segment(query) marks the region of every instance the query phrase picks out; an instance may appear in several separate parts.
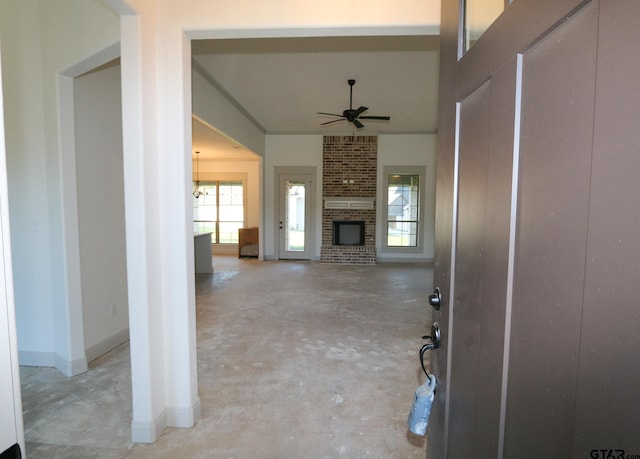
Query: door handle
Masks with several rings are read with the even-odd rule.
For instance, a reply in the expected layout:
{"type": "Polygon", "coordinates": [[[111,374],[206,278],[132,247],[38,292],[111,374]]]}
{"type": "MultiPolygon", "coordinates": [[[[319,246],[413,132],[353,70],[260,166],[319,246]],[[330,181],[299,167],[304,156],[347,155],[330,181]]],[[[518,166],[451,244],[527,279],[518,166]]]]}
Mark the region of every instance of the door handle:
{"type": "Polygon", "coordinates": [[[426,351],[438,349],[440,345],[441,335],[440,329],[438,323],[434,322],[431,329],[431,335],[423,336],[422,339],[430,339],[432,343],[427,343],[422,346],[419,352],[421,366],[424,372],[427,377],[431,378],[425,367],[424,360],[424,355],[426,351]]]}
{"type": "Polygon", "coordinates": [[[429,303],[435,310],[439,310],[441,305],[441,298],[442,300],[441,293],[439,287],[436,287],[433,294],[429,295],[429,303]]]}
{"type": "Polygon", "coordinates": [[[431,334],[429,335],[422,336],[422,339],[430,339],[432,343],[428,343],[422,346],[428,348],[424,350],[432,349],[436,349],[440,347],[441,333],[438,322],[433,322],[431,329],[431,334]]]}

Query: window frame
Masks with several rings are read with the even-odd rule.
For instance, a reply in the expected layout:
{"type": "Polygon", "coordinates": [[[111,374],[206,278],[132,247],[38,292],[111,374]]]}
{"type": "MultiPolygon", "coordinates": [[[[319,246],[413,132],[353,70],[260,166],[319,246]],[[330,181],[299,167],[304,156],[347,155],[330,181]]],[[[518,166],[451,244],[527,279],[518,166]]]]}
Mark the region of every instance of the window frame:
{"type": "MultiPolygon", "coordinates": [[[[243,216],[242,227],[246,227],[248,211],[247,207],[248,197],[247,174],[243,173],[200,173],[200,186],[204,185],[223,182],[240,182],[242,186],[243,197],[242,198],[243,216]]],[[[217,246],[231,246],[238,245],[238,243],[223,243],[215,242],[212,235],[212,239],[211,244],[217,246]]],[[[220,204],[218,200],[216,202],[216,214],[219,215],[219,211],[218,208],[220,204]]],[[[219,220],[216,223],[217,230],[219,231],[219,220]]],[[[192,210],[192,225],[195,223],[192,210]]],[[[192,182],[192,187],[195,187],[195,179],[192,182]]],[[[218,241],[219,234],[215,234],[218,241]]]]}
{"type": "Polygon", "coordinates": [[[426,166],[383,166],[382,206],[380,212],[381,242],[381,251],[384,253],[407,254],[421,254],[424,250],[424,211],[426,180],[426,166]],[[389,206],[388,197],[389,175],[416,175],[419,177],[418,192],[418,211],[416,241],[416,246],[407,247],[391,246],[387,246],[388,238],[388,218],[389,206]]]}

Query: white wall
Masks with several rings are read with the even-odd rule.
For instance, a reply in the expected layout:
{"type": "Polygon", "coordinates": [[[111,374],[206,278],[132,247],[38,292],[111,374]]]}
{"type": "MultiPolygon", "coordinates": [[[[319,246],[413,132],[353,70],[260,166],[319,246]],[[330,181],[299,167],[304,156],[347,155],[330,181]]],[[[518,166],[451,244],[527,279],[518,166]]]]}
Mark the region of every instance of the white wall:
{"type": "Polygon", "coordinates": [[[122,134],[122,115],[120,73],[120,65],[116,62],[106,68],[86,74],[75,79],[75,116],[76,158],[81,279],[85,347],[88,362],[129,339],[128,338],[128,311],[126,267],[122,134]]]}
{"type": "Polygon", "coordinates": [[[319,259],[320,255],[322,218],[322,135],[267,135],[266,140],[266,148],[264,174],[264,232],[264,259],[276,259],[275,239],[276,235],[276,225],[277,193],[275,179],[275,168],[285,166],[310,166],[316,168],[315,198],[315,232],[316,236],[315,251],[312,255],[312,259],[319,259]]]}
{"type": "Polygon", "coordinates": [[[54,305],[52,288],[51,257],[47,194],[47,160],[45,146],[44,112],[40,30],[29,25],[31,21],[38,20],[39,11],[37,2],[2,1],[0,5],[0,36],[2,43],[2,69],[3,73],[7,160],[11,224],[18,346],[23,356],[33,357],[34,364],[53,365],[55,349],[55,335],[53,323],[54,305]]]}
{"type": "MultiPolygon", "coordinates": [[[[433,33],[438,33],[440,20],[440,0],[399,0],[391,4],[386,0],[355,0],[346,3],[342,0],[327,0],[320,2],[305,2],[298,0],[282,0],[258,3],[252,0],[242,0],[224,3],[224,8],[220,8],[220,3],[200,0],[175,0],[163,2],[157,5],[159,13],[158,22],[176,29],[189,30],[195,36],[201,37],[220,36],[242,36],[246,38],[258,36],[298,36],[308,34],[323,36],[340,35],[340,29],[354,27],[361,28],[374,35],[384,34],[381,28],[400,27],[407,33],[412,28],[424,30],[428,28],[433,33]]],[[[143,12],[146,0],[132,0],[130,3],[143,12]]]]}
{"type": "Polygon", "coordinates": [[[434,245],[435,213],[435,194],[437,139],[437,134],[405,134],[378,136],[378,150],[377,213],[378,217],[376,243],[379,261],[433,261],[434,245]],[[425,197],[421,210],[421,220],[423,247],[422,253],[408,253],[404,254],[392,253],[386,253],[381,250],[384,231],[384,192],[383,185],[384,181],[383,172],[385,166],[426,166],[426,183],[422,184],[425,192],[425,197]]]}
{"type": "Polygon", "coordinates": [[[18,362],[17,335],[15,316],[15,307],[11,253],[6,159],[3,100],[2,89],[2,78],[0,74],[0,227],[2,231],[0,238],[1,242],[0,247],[0,412],[3,413],[0,422],[0,451],[4,451],[16,444],[23,450],[25,446],[20,379],[18,362]]]}
{"type": "Polygon", "coordinates": [[[3,74],[5,78],[5,103],[7,135],[7,160],[9,172],[9,188],[19,350],[22,364],[55,366],[66,374],[71,374],[86,366],[82,336],[82,319],[78,304],[73,303],[69,293],[69,262],[66,251],[69,247],[65,238],[66,217],[61,178],[62,151],[59,133],[58,73],[117,41],[119,33],[118,17],[96,2],[71,0],[49,2],[38,0],[7,0],[0,2],[0,37],[3,42],[3,74]]]}

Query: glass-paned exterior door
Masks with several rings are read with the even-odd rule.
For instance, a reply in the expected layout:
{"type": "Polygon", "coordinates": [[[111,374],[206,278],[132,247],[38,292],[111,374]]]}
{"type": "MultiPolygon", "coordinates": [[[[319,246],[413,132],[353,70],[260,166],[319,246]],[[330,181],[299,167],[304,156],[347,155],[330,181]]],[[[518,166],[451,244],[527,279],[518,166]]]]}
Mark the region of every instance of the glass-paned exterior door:
{"type": "Polygon", "coordinates": [[[279,232],[278,243],[279,247],[278,254],[279,259],[310,259],[310,237],[309,233],[310,219],[310,194],[309,185],[311,180],[309,175],[279,175],[279,218],[277,227],[279,232]]]}

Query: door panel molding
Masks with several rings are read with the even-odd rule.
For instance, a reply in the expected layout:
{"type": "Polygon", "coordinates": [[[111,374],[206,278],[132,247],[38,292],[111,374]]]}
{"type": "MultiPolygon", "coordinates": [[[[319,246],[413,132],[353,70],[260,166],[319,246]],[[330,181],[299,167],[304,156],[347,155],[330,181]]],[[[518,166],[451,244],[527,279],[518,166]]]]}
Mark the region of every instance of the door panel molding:
{"type": "Polygon", "coordinates": [[[520,161],[520,139],[522,99],[522,79],[523,56],[518,54],[515,60],[516,69],[514,95],[513,126],[513,146],[511,182],[511,198],[508,251],[505,314],[503,358],[500,406],[500,417],[498,447],[498,458],[504,458],[504,443],[506,424],[506,409],[508,389],[508,378],[510,354],[511,330],[513,303],[513,289],[515,270],[515,260],[517,225],[519,175],[520,161]]]}
{"type": "MultiPolygon", "coordinates": [[[[479,307],[482,303],[487,198],[487,174],[489,158],[491,95],[492,85],[490,79],[459,103],[458,154],[457,234],[454,240],[456,255],[452,262],[455,267],[452,271],[453,292],[450,296],[451,309],[449,322],[450,362],[448,375],[449,395],[449,419],[447,445],[447,453],[453,457],[472,457],[477,446],[473,438],[465,439],[465,433],[475,431],[479,414],[478,409],[479,395],[478,391],[480,366],[480,348],[483,337],[483,330],[479,307]]],[[[486,369],[494,367],[493,362],[486,362],[486,369]]]]}
{"type": "MultiPolygon", "coordinates": [[[[448,289],[448,297],[452,300],[456,296],[455,287],[455,274],[456,267],[458,216],[459,174],[460,146],[460,134],[461,102],[457,102],[455,114],[455,140],[453,170],[453,189],[450,249],[450,265],[447,274],[451,273],[448,277],[449,282],[448,289]]],[[[447,330],[446,347],[440,348],[443,352],[438,353],[437,357],[444,353],[446,360],[446,370],[445,391],[446,397],[444,400],[443,433],[438,444],[442,448],[443,453],[442,457],[447,457],[448,453],[448,445],[451,407],[449,394],[451,393],[451,378],[452,358],[453,354],[451,350],[453,346],[454,326],[453,321],[454,315],[448,312],[448,308],[454,301],[448,301],[446,310],[441,305],[440,310],[447,312],[446,316],[447,330]]],[[[439,359],[432,359],[435,369],[437,370],[439,359]]],[[[432,422],[431,431],[434,431],[432,422]]],[[[436,428],[441,427],[436,423],[436,428]]],[[[435,411],[437,412],[437,403],[435,411]]]]}

